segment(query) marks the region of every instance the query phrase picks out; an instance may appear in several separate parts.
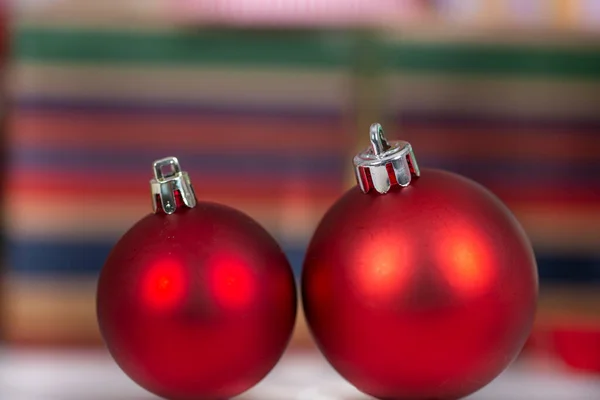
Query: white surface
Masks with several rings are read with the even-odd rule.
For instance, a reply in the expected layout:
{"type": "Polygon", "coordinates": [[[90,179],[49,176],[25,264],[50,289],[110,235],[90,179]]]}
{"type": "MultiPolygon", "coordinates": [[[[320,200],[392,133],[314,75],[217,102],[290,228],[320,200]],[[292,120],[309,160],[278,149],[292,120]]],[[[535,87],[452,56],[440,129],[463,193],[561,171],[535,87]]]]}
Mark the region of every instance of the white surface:
{"type": "MultiPolygon", "coordinates": [[[[138,387],[127,378],[104,352],[18,352],[6,350],[0,353],[0,399],[5,400],[152,400],[157,398],[138,387]]],[[[269,376],[256,387],[237,399],[244,400],[365,400],[369,398],[361,394],[339,377],[320,356],[308,354],[288,354],[269,376]]],[[[474,400],[600,400],[600,376],[575,374],[556,369],[545,368],[537,372],[520,365],[512,368],[483,390],[468,398],[474,400]]]]}

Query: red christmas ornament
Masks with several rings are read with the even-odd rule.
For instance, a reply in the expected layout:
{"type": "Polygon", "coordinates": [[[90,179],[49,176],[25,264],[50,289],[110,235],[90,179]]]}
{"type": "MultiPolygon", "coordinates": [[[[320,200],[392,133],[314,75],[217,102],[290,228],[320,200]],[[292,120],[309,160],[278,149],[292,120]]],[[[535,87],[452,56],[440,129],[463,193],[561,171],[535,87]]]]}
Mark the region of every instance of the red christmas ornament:
{"type": "Polygon", "coordinates": [[[600,327],[596,324],[591,324],[588,326],[576,323],[566,325],[561,324],[551,331],[551,341],[553,349],[559,357],[569,366],[580,371],[594,373],[600,373],[600,327]]]}
{"type": "Polygon", "coordinates": [[[154,163],[155,177],[151,182],[155,212],[140,220],[121,238],[112,251],[100,275],[97,296],[98,321],[102,335],[114,359],[127,375],[145,389],[170,400],[222,399],[240,394],[259,382],[277,363],[289,342],[295,322],[297,300],[294,277],[286,257],[275,241],[260,225],[244,214],[226,206],[205,202],[197,202],[188,175],[180,171],[177,158],[168,158],[154,163]],[[172,168],[166,175],[165,168],[172,168]]]}
{"type": "Polygon", "coordinates": [[[348,191],[325,215],[312,239],[305,260],[302,278],[302,291],[305,314],[312,333],[321,351],[338,372],[361,391],[382,399],[456,399],[477,391],[496,377],[518,355],[530,332],[535,311],[538,287],[536,265],[530,244],[522,228],[507,208],[485,188],[467,178],[439,170],[419,170],[410,144],[400,141],[387,143],[380,125],[371,126],[371,148],[354,158],[359,186],[348,191]]]}

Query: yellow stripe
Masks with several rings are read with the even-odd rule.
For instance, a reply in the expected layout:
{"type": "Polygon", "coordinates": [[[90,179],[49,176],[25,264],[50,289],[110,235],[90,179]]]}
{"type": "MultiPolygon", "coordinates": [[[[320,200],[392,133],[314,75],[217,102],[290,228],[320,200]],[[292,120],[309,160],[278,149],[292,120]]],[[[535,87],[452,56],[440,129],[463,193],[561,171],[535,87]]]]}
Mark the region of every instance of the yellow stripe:
{"type": "Polygon", "coordinates": [[[589,326],[594,325],[596,329],[600,329],[600,309],[597,304],[600,304],[600,292],[596,285],[581,286],[555,285],[545,285],[540,295],[538,303],[538,313],[539,319],[545,323],[550,322],[560,322],[564,323],[568,320],[579,326],[585,325],[589,326]]]}
{"type": "Polygon", "coordinates": [[[590,208],[580,207],[575,209],[558,206],[546,206],[538,204],[530,204],[532,205],[510,206],[516,217],[521,223],[536,246],[540,251],[563,252],[571,252],[575,251],[587,254],[600,254],[600,247],[597,240],[598,226],[600,226],[600,213],[597,207],[590,208]]]}
{"type": "MultiPolygon", "coordinates": [[[[55,281],[35,281],[13,278],[6,281],[2,314],[4,318],[2,323],[7,341],[50,342],[63,342],[100,341],[95,312],[95,282],[91,280],[55,281]]],[[[600,309],[596,306],[600,301],[600,293],[595,286],[587,288],[565,286],[561,287],[548,286],[540,295],[536,324],[539,327],[552,327],[557,323],[579,326],[600,329],[600,309]]],[[[311,345],[311,338],[300,306],[292,346],[302,346],[311,345]]]]}
{"type": "MultiPolygon", "coordinates": [[[[62,199],[46,199],[43,208],[39,207],[39,201],[25,196],[12,195],[6,207],[7,223],[6,232],[14,238],[50,237],[70,240],[74,238],[94,240],[119,237],[138,220],[150,212],[149,205],[134,201],[103,200],[79,202],[66,202],[62,199]]],[[[511,208],[538,249],[556,252],[576,251],[591,254],[600,254],[600,248],[597,243],[597,228],[600,224],[600,212],[597,207],[582,207],[546,206],[538,204],[510,204],[511,208]]],[[[217,201],[239,209],[254,218],[273,234],[282,239],[298,243],[307,242],[323,215],[332,204],[332,200],[313,201],[309,199],[293,199],[270,206],[249,204],[233,199],[221,199],[217,201]]]]}
{"type": "MultiPolygon", "coordinates": [[[[140,201],[106,200],[67,201],[59,198],[44,200],[44,207],[39,207],[39,200],[30,198],[26,195],[12,195],[6,206],[6,233],[15,238],[39,237],[91,239],[113,238],[121,235],[138,220],[151,212],[150,205],[140,201]]],[[[239,199],[213,199],[216,201],[238,209],[255,219],[273,234],[286,240],[304,242],[310,236],[318,222],[331,204],[331,200],[314,200],[298,198],[285,200],[272,205],[258,204],[249,204],[239,199]]]]}
{"type": "MultiPolygon", "coordinates": [[[[100,337],[96,317],[95,304],[96,282],[91,280],[55,281],[34,281],[12,278],[7,282],[3,300],[4,307],[2,314],[4,318],[1,325],[5,328],[3,333],[8,342],[15,341],[40,342],[67,342],[96,341],[100,343],[100,337]]],[[[305,346],[310,343],[310,336],[306,326],[301,307],[299,307],[297,323],[292,342],[292,346],[305,346]]]]}

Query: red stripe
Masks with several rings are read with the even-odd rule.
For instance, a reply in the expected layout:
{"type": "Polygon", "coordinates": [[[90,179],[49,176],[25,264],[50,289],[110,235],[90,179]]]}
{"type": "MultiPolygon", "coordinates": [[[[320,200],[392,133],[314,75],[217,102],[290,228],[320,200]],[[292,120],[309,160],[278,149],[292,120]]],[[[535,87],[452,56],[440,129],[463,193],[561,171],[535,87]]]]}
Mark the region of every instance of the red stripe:
{"type": "MultiPolygon", "coordinates": [[[[8,193],[25,194],[33,196],[96,197],[103,199],[124,198],[131,199],[149,196],[149,185],[147,180],[142,180],[137,176],[121,176],[117,179],[111,180],[101,173],[69,173],[68,179],[59,179],[60,172],[32,170],[27,172],[22,170],[14,173],[6,184],[8,193]]],[[[206,198],[217,196],[240,198],[247,202],[258,201],[267,202],[283,198],[335,199],[344,192],[343,182],[338,183],[318,180],[308,181],[293,181],[283,182],[270,179],[247,181],[241,181],[217,179],[208,177],[195,179],[198,196],[206,198]]],[[[516,188],[503,180],[496,183],[491,183],[486,186],[507,204],[531,203],[535,205],[563,205],[567,206],[590,205],[600,205],[600,191],[591,186],[540,186],[533,183],[529,186],[516,188]]]]}
{"type": "MultiPolygon", "coordinates": [[[[150,196],[149,185],[149,179],[139,179],[138,175],[127,176],[122,174],[117,178],[113,179],[100,172],[69,172],[68,177],[61,179],[64,175],[64,171],[43,170],[22,170],[12,173],[5,189],[10,193],[26,193],[33,196],[43,196],[56,195],[66,197],[91,197],[96,196],[103,199],[116,198],[136,198],[142,196],[150,196]]],[[[195,178],[195,188],[199,197],[212,196],[216,195],[242,198],[248,202],[258,199],[262,201],[275,198],[334,198],[343,192],[342,182],[338,185],[316,179],[312,181],[291,181],[283,182],[278,180],[258,178],[252,181],[217,178],[206,177],[190,172],[195,178]]]]}
{"type": "MultiPolygon", "coordinates": [[[[337,120],[295,120],[291,122],[284,117],[246,116],[225,117],[221,116],[192,116],[188,115],[151,117],[135,115],[105,115],[100,118],[80,113],[41,112],[20,110],[13,114],[9,131],[13,146],[69,148],[115,148],[137,150],[176,146],[181,147],[210,147],[216,150],[236,148],[249,151],[258,150],[291,152],[301,150],[320,151],[324,152],[354,147],[355,131],[343,118],[337,120]]],[[[425,157],[447,157],[533,159],[554,159],[561,162],[596,160],[600,151],[600,142],[596,135],[588,134],[574,130],[522,129],[508,131],[492,126],[481,128],[435,126],[431,127],[405,125],[387,134],[391,138],[400,138],[410,141],[418,155],[425,157]]]]}
{"type": "Polygon", "coordinates": [[[221,116],[161,116],[156,118],[134,115],[107,115],[100,117],[74,113],[40,113],[19,111],[13,115],[9,129],[12,145],[17,146],[74,148],[82,147],[93,148],[99,147],[137,150],[151,148],[171,147],[206,146],[216,149],[274,150],[281,151],[304,150],[320,150],[325,151],[340,148],[340,139],[344,134],[343,121],[303,120],[291,122],[282,117],[238,116],[229,118],[221,116]]]}
{"type": "Polygon", "coordinates": [[[583,204],[600,205],[600,191],[595,188],[588,186],[571,186],[563,184],[552,186],[541,186],[533,183],[529,186],[520,186],[516,188],[509,182],[503,179],[501,183],[487,185],[487,187],[503,201],[507,203],[524,202],[539,203],[539,205],[545,204],[564,205],[574,205],[583,204]]]}
{"type": "Polygon", "coordinates": [[[396,132],[392,131],[386,136],[393,138],[401,138],[411,143],[417,155],[441,157],[466,157],[470,159],[484,158],[537,159],[554,159],[561,162],[565,162],[581,160],[597,160],[600,153],[600,142],[597,135],[570,130],[528,129],[507,131],[503,128],[498,129],[491,126],[481,129],[476,129],[465,127],[427,127],[405,126],[400,128],[396,132]]]}

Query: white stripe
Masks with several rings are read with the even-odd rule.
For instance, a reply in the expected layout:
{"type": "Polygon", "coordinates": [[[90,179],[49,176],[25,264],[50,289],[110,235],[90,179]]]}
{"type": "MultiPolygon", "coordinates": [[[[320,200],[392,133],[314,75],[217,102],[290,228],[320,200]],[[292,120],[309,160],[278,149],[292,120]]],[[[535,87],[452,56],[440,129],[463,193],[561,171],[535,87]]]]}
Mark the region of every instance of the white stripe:
{"type": "Polygon", "coordinates": [[[600,104],[600,81],[535,79],[499,77],[465,77],[417,74],[405,74],[389,77],[387,110],[393,112],[404,110],[417,111],[433,111],[481,113],[490,113],[498,116],[521,117],[576,118],[598,118],[598,104],[600,104]]]}
{"type": "MultiPolygon", "coordinates": [[[[23,196],[13,196],[6,204],[6,233],[13,238],[25,239],[48,238],[71,240],[112,240],[122,235],[136,222],[151,212],[150,204],[133,201],[99,200],[82,199],[74,202],[45,199],[43,208],[39,207],[39,201],[19,199],[23,196]]],[[[237,204],[230,201],[225,202],[230,206],[238,209],[261,223],[271,234],[288,243],[304,243],[313,231],[320,219],[332,201],[317,201],[306,199],[307,201],[293,204],[283,201],[274,203],[269,207],[262,204],[258,207],[241,202],[237,204]]]]}
{"type": "Polygon", "coordinates": [[[87,99],[99,99],[173,101],[191,102],[211,104],[242,105],[252,106],[258,104],[281,106],[320,108],[344,108],[348,100],[348,75],[338,72],[325,72],[293,70],[249,69],[205,68],[169,68],[163,67],[143,68],[115,66],[78,66],[21,64],[10,70],[10,91],[16,96],[32,96],[71,97],[87,99]]]}

